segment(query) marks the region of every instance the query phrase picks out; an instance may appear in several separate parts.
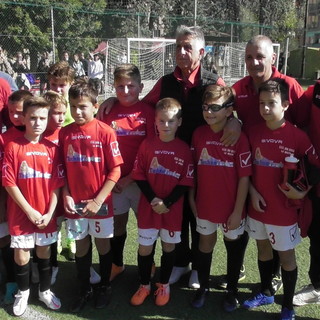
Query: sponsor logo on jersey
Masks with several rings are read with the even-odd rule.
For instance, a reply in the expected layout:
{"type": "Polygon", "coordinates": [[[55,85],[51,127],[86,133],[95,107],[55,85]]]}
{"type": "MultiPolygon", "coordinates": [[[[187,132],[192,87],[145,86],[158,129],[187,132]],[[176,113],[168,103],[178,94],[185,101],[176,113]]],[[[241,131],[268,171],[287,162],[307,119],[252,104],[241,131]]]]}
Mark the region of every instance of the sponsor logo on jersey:
{"type": "Polygon", "coordinates": [[[249,167],[251,166],[251,152],[249,152],[251,151],[240,154],[240,164],[242,168],[249,167]]]}

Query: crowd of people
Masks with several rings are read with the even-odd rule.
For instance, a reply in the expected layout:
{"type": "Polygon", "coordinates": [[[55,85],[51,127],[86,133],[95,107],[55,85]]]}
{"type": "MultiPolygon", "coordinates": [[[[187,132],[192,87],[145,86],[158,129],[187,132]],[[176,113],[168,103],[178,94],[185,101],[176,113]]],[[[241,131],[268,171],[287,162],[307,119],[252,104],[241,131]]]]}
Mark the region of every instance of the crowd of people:
{"type": "MultiPolygon", "coordinates": [[[[276,58],[270,38],[262,35],[255,36],[246,44],[245,59],[248,75],[229,88],[217,74],[204,69],[201,62],[205,52],[204,34],[199,27],[178,26],[176,34],[176,66],[173,72],[160,78],[149,93],[140,102],[139,97],[143,87],[139,69],[133,64],[120,63],[114,70],[114,85],[116,96],[98,105],[97,96],[101,90],[99,57],[93,57],[94,67],[81,63],[82,55],[75,54],[72,64],[66,51],[61,61],[53,65],[48,64],[48,55],[44,53],[38,64],[46,75],[42,80],[50,90],[36,98],[27,90],[11,90],[8,81],[0,78],[1,127],[7,127],[0,136],[2,181],[0,209],[0,240],[2,256],[7,272],[5,304],[13,304],[13,315],[22,316],[27,308],[30,291],[30,273],[38,270],[39,298],[49,309],[58,310],[62,301],[50,290],[58,274],[59,231],[62,221],[66,222],[68,240],[74,244],[75,265],[79,286],[69,310],[74,313],[81,311],[93,296],[95,308],[100,309],[108,305],[112,295],[111,282],[125,270],[124,255],[129,209],[133,211],[137,219],[138,237],[137,261],[140,285],[129,302],[134,306],[142,305],[150,295],[155,268],[154,256],[157,239],[161,239],[160,277],[154,292],[156,306],[164,306],[170,301],[170,286],[190,271],[189,287],[195,289],[191,304],[193,308],[202,308],[208,299],[210,270],[219,228],[222,233],[227,253],[226,268],[224,311],[235,312],[239,306],[249,309],[274,303],[275,293],[283,286],[280,320],[295,320],[294,306],[320,302],[320,251],[317,247],[320,239],[320,195],[318,191],[320,160],[320,132],[318,128],[320,81],[305,92],[295,79],[282,74],[273,66],[276,58]],[[238,292],[238,282],[245,277],[244,257],[249,237],[256,239],[258,267],[261,282],[259,292],[241,303],[238,292]],[[296,292],[298,269],[295,257],[295,247],[307,233],[310,239],[310,284],[296,292]],[[95,242],[99,259],[99,275],[92,269],[92,237],[95,242]],[[287,180],[287,165],[299,168],[300,176],[287,180]]],[[[25,62],[18,60],[22,69],[25,62]]]]}

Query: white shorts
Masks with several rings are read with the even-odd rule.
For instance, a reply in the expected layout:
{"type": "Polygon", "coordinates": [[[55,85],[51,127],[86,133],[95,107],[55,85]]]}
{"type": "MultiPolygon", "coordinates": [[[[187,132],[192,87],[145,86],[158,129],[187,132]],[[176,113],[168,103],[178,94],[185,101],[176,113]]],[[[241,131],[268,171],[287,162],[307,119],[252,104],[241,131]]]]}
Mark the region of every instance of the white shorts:
{"type": "Polygon", "coordinates": [[[179,231],[175,232],[166,230],[167,229],[142,229],[138,228],[138,242],[140,245],[149,246],[153,245],[159,236],[163,242],[170,243],[177,243],[181,242],[181,232],[179,231]]]}
{"type": "Polygon", "coordinates": [[[113,192],[112,194],[112,198],[114,211],[114,215],[120,215],[129,212],[130,208],[137,214],[138,206],[140,198],[141,191],[140,190],[136,183],[132,183],[127,186],[127,187],[123,189],[121,193],[117,193],[113,192]]]}
{"type": "Polygon", "coordinates": [[[95,238],[113,238],[113,217],[102,219],[89,219],[85,218],[73,219],[66,219],[67,234],[67,238],[75,240],[81,240],[85,238],[89,234],[95,238]]]}
{"type": "Polygon", "coordinates": [[[245,230],[245,219],[242,219],[240,225],[237,229],[233,230],[228,230],[225,223],[221,224],[213,223],[209,221],[204,219],[196,218],[197,225],[196,230],[199,233],[203,235],[208,235],[212,234],[217,231],[218,227],[223,233],[224,237],[225,237],[232,240],[236,240],[239,236],[243,234],[245,230]]]}
{"type": "Polygon", "coordinates": [[[297,223],[290,226],[277,226],[263,223],[254,219],[247,217],[246,230],[251,238],[258,240],[264,240],[269,239],[270,242],[273,249],[277,251],[285,251],[293,249],[301,242],[300,231],[297,223]]]}
{"type": "Polygon", "coordinates": [[[56,242],[57,240],[57,231],[50,233],[34,233],[26,235],[12,236],[11,237],[11,248],[27,249],[31,249],[35,247],[36,246],[48,246],[56,242]]]}
{"type": "Polygon", "coordinates": [[[0,238],[4,238],[4,237],[9,235],[9,231],[7,222],[2,222],[4,223],[0,223],[0,238]]]}

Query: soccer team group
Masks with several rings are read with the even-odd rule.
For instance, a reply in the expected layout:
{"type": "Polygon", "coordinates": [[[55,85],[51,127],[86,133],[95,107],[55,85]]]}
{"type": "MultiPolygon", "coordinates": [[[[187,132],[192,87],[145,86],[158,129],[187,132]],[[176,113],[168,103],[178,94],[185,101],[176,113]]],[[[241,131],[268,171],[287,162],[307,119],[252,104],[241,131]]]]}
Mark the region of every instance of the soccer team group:
{"type": "Polygon", "coordinates": [[[243,308],[249,309],[273,303],[276,290],[283,286],[284,290],[280,320],[291,320],[295,318],[294,306],[320,302],[320,253],[317,247],[320,240],[319,198],[316,186],[299,189],[284,180],[285,157],[303,159],[317,172],[320,162],[316,151],[320,151],[319,132],[316,119],[320,114],[320,84],[311,87],[305,92],[295,80],[278,72],[273,66],[275,59],[271,39],[258,34],[246,44],[245,59],[248,75],[229,88],[217,74],[205,71],[200,63],[204,53],[204,37],[200,27],[179,26],[176,35],[176,65],[175,71],[162,77],[140,102],[139,97],[143,87],[139,70],[134,64],[118,65],[113,73],[116,98],[109,99],[99,107],[95,85],[84,79],[74,80],[74,70],[64,61],[51,66],[48,72],[49,91],[39,98],[22,89],[9,95],[8,108],[11,125],[0,137],[2,178],[0,231],[3,261],[7,272],[5,302],[13,305],[13,314],[21,317],[27,308],[30,291],[31,255],[39,273],[39,300],[52,310],[61,308],[61,301],[51,290],[52,270],[61,220],[66,220],[67,237],[76,243],[75,264],[79,285],[69,312],[78,313],[93,296],[95,308],[103,308],[110,302],[111,294],[110,282],[125,269],[123,258],[129,209],[135,212],[138,229],[138,268],[140,285],[129,302],[134,306],[142,305],[151,293],[151,281],[154,274],[154,256],[156,240],[160,237],[162,250],[160,274],[154,294],[156,306],[164,306],[170,301],[170,286],[191,268],[190,286],[196,289],[191,305],[201,309],[208,297],[210,269],[218,228],[223,233],[227,256],[226,292],[222,308],[227,312],[234,312],[240,305],[238,298],[238,281],[243,275],[243,260],[249,236],[256,240],[261,287],[259,293],[242,303],[243,308]],[[294,248],[301,240],[298,218],[304,204],[312,199],[313,219],[308,231],[311,263],[309,273],[311,284],[294,294],[298,274],[294,248]],[[92,290],[92,242],[93,238],[99,255],[99,283],[92,290]],[[189,249],[189,231],[192,239],[189,249]]]}

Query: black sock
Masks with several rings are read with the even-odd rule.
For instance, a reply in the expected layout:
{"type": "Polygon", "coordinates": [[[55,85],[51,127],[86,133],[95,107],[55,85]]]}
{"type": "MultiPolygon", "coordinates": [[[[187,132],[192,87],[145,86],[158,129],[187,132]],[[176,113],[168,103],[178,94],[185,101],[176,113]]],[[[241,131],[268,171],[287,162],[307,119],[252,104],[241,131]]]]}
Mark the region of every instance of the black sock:
{"type": "Polygon", "coordinates": [[[99,253],[99,269],[101,277],[101,280],[100,285],[103,286],[109,286],[110,284],[110,280],[109,282],[111,272],[112,260],[112,256],[111,249],[109,252],[103,255],[100,255],[99,253]]]}
{"type": "Polygon", "coordinates": [[[19,265],[15,263],[15,276],[18,287],[20,291],[24,291],[29,289],[30,288],[30,284],[29,279],[30,279],[29,275],[30,271],[30,266],[29,261],[28,263],[22,266],[19,266],[19,265]]]}
{"type": "Polygon", "coordinates": [[[1,247],[2,259],[5,267],[6,273],[6,282],[15,282],[15,276],[14,257],[14,249],[12,248],[10,248],[10,244],[8,244],[8,245],[2,248],[1,247]]]}
{"type": "Polygon", "coordinates": [[[198,249],[197,258],[195,262],[195,266],[198,273],[198,277],[200,285],[201,288],[205,289],[209,288],[209,280],[211,264],[212,256],[212,251],[209,253],[204,253],[199,250],[198,249]]]}
{"type": "Polygon", "coordinates": [[[150,282],[150,277],[153,260],[153,254],[151,253],[152,254],[145,256],[141,256],[138,252],[138,266],[140,279],[140,283],[143,285],[148,285],[150,282]]]}
{"type": "Polygon", "coordinates": [[[50,259],[44,259],[38,258],[38,263],[39,277],[39,281],[40,283],[39,288],[40,292],[43,292],[49,289],[50,289],[51,281],[51,272],[50,259]]]}
{"type": "Polygon", "coordinates": [[[160,283],[165,284],[167,284],[169,281],[170,276],[174,265],[175,257],[175,250],[174,250],[170,252],[168,252],[162,251],[161,262],[160,282],[160,283]]]}
{"type": "Polygon", "coordinates": [[[268,296],[270,296],[274,295],[274,291],[272,287],[272,273],[273,259],[266,261],[262,261],[258,260],[258,264],[261,281],[261,292],[268,296]]]}
{"type": "Polygon", "coordinates": [[[243,261],[244,252],[246,248],[246,244],[244,247],[243,244],[243,239],[239,238],[235,240],[229,241],[228,241],[224,239],[224,243],[226,248],[227,254],[227,290],[230,291],[237,292],[237,288],[240,271],[243,261]]]}
{"type": "Polygon", "coordinates": [[[279,256],[278,251],[277,251],[273,249],[273,267],[272,272],[274,278],[276,276],[279,277],[281,276],[281,269],[280,260],[279,256]]]}
{"type": "Polygon", "coordinates": [[[51,266],[54,267],[58,267],[57,252],[57,242],[55,242],[50,246],[51,252],[50,258],[51,266]]]}
{"type": "Polygon", "coordinates": [[[112,252],[112,261],[115,265],[119,266],[123,266],[123,254],[125,243],[127,237],[127,233],[123,233],[125,234],[118,236],[114,236],[114,237],[110,239],[110,241],[112,252]]]}
{"type": "Polygon", "coordinates": [[[77,269],[78,277],[80,281],[80,288],[81,292],[85,292],[90,290],[91,287],[90,282],[90,269],[92,262],[92,244],[90,244],[88,252],[82,257],[77,257],[76,255],[75,260],[77,269]]]}
{"type": "Polygon", "coordinates": [[[285,271],[282,267],[281,269],[283,284],[283,293],[284,291],[282,307],[285,307],[292,311],[293,307],[293,298],[295,290],[295,288],[297,280],[297,272],[298,274],[297,268],[291,271],[285,271]]]}

